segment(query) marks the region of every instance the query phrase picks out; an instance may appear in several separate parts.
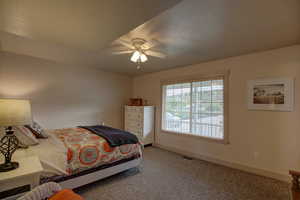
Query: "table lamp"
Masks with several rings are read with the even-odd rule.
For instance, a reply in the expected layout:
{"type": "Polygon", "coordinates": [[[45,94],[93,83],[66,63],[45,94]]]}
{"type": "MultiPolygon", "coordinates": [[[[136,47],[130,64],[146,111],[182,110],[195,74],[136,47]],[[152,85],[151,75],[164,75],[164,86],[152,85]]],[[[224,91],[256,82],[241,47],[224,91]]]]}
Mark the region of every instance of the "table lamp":
{"type": "Polygon", "coordinates": [[[0,140],[0,152],[4,155],[5,159],[5,163],[0,165],[0,172],[9,171],[18,168],[19,164],[16,162],[11,162],[12,155],[18,147],[19,142],[17,138],[14,134],[14,130],[13,130],[12,126],[18,126],[31,124],[32,120],[31,115],[31,108],[29,100],[6,99],[0,99],[0,126],[4,126],[6,134],[0,140]]]}

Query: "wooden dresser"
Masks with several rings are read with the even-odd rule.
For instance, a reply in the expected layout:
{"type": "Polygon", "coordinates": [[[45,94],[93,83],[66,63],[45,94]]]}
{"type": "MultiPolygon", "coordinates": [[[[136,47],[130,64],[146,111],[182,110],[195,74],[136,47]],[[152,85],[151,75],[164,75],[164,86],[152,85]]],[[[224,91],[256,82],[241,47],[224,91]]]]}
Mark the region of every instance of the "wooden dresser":
{"type": "Polygon", "coordinates": [[[144,145],[148,145],[153,143],[154,141],[154,116],[155,110],[154,106],[125,106],[125,130],[134,134],[135,134],[144,145]]]}

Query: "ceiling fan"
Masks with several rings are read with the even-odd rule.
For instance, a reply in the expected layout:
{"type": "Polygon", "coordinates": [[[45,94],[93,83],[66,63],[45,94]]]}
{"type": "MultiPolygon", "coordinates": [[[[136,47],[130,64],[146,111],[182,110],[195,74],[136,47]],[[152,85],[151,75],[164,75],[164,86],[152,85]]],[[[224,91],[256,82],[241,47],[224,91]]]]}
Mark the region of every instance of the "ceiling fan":
{"type": "Polygon", "coordinates": [[[140,69],[141,67],[141,63],[143,63],[147,61],[148,60],[148,56],[151,56],[160,58],[164,58],[167,56],[166,55],[162,53],[151,49],[152,48],[156,45],[154,41],[146,41],[145,39],[139,38],[134,38],[130,41],[132,42],[128,42],[120,39],[116,41],[130,50],[114,51],[113,54],[132,54],[130,58],[131,61],[135,63],[137,63],[137,69],[140,69]]]}

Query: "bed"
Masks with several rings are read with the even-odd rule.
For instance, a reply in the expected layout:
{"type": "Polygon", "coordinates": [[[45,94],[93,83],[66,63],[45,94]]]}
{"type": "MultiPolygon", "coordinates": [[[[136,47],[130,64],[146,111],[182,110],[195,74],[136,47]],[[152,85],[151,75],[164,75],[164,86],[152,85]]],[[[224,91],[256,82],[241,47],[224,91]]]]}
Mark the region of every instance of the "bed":
{"type": "Polygon", "coordinates": [[[25,149],[18,149],[13,156],[13,159],[18,159],[19,157],[34,156],[38,156],[43,166],[44,170],[41,176],[41,182],[43,183],[52,181],[57,182],[64,188],[68,188],[73,189],[107,177],[135,167],[139,166],[142,160],[142,146],[140,143],[132,144],[125,144],[118,146],[112,147],[106,139],[86,129],[77,127],[78,128],[70,128],[51,130],[47,130],[48,138],[46,139],[39,139],[39,144],[25,149]]]}

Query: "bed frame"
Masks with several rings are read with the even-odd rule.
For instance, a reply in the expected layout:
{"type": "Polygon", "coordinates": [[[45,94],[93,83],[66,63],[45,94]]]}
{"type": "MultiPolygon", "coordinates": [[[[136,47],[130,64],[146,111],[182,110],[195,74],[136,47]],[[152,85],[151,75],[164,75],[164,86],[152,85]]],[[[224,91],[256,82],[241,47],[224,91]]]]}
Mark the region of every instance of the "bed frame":
{"type": "Polygon", "coordinates": [[[112,165],[101,166],[97,168],[93,168],[89,170],[85,171],[82,172],[72,176],[69,176],[65,177],[55,180],[55,182],[59,183],[63,189],[74,189],[88,184],[105,178],[114,175],[132,168],[137,167],[141,164],[142,160],[142,156],[137,158],[133,158],[126,160],[122,160],[118,162],[120,163],[115,163],[112,165]]]}

